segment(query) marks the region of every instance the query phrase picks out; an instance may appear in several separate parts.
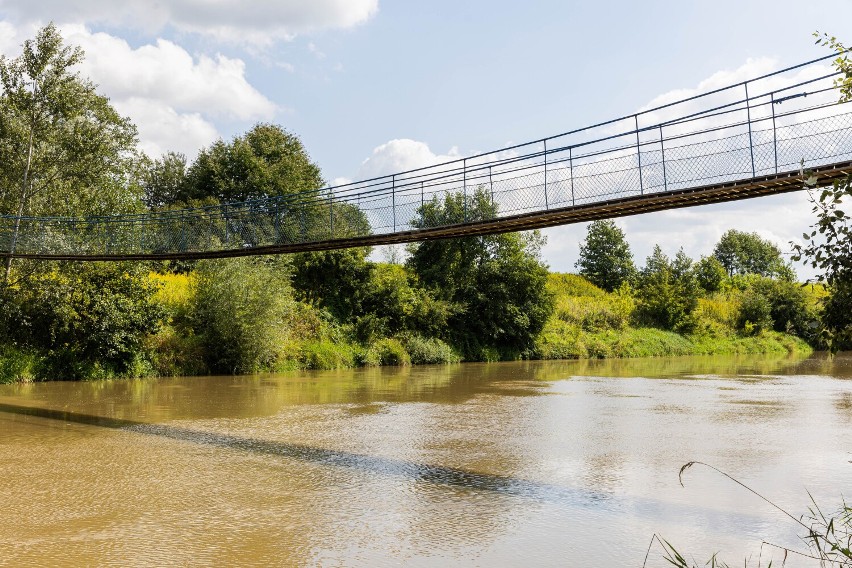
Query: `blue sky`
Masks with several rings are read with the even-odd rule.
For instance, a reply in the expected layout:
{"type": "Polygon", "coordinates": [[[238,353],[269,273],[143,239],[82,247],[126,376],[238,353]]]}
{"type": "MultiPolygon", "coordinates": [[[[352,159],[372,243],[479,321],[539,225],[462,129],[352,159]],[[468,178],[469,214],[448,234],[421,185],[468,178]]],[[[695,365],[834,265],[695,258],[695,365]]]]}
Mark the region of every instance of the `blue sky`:
{"type": "MultiPolygon", "coordinates": [[[[40,25],[55,20],[69,41],[82,45],[88,54],[84,71],[139,127],[142,146],[151,156],[170,149],[192,155],[219,137],[230,139],[260,121],[276,122],[299,135],[329,182],[433,163],[445,156],[463,156],[553,134],[637,110],[655,98],[675,90],[694,88],[720,72],[732,77],[795,64],[828,53],[813,43],[813,30],[828,31],[852,43],[852,3],[847,0],[694,2],[651,0],[640,2],[582,2],[530,0],[524,2],[340,0],[249,2],[230,0],[176,0],[172,2],[93,0],[0,0],[0,51],[12,56],[40,25]]],[[[619,220],[641,265],[656,242],[673,255],[681,245],[693,258],[707,253],[727,228],[756,231],[785,249],[810,224],[810,209],[803,193],[731,204],[653,214],[619,220]]],[[[553,270],[572,271],[585,225],[548,229],[544,257],[553,270]]]]}

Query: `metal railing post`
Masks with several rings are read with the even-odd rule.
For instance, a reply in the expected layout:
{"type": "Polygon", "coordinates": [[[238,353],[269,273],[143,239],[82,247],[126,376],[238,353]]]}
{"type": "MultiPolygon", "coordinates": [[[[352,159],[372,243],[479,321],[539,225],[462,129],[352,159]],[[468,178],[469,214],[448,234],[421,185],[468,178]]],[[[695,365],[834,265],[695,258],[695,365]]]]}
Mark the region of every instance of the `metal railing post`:
{"type": "Polygon", "coordinates": [[[572,206],[576,205],[575,204],[574,180],[573,171],[573,164],[572,147],[569,147],[569,165],[570,187],[571,192],[572,206]]]}
{"type": "Polygon", "coordinates": [[[664,191],[667,191],[667,184],[666,167],[665,160],[664,141],[663,128],[662,123],[659,128],[660,133],[661,155],[661,160],[663,172],[664,191]]]}
{"type": "Polygon", "coordinates": [[[771,102],[772,120],[773,142],[774,164],[776,175],[778,172],[778,163],[777,140],[776,123],[775,108],[775,104],[774,93],[771,93],[771,102]]]}
{"type": "Polygon", "coordinates": [[[751,162],[752,172],[752,176],[756,177],[755,161],[754,160],[753,143],[752,124],[750,114],[750,101],[748,91],[748,82],[745,82],[744,84],[747,108],[747,115],[749,138],[749,145],[751,162]]]}
{"type": "Polygon", "coordinates": [[[544,190],[545,206],[546,210],[549,210],[549,206],[547,184],[547,167],[548,163],[547,162],[548,158],[547,149],[547,138],[544,141],[544,190]]]}
{"type": "Polygon", "coordinates": [[[230,237],[228,220],[227,213],[227,206],[222,204],[222,210],[221,210],[225,228],[224,234],[225,240],[225,245],[229,247],[230,241],[230,237]]]}
{"type": "Polygon", "coordinates": [[[395,196],[396,198],[395,191],[395,175],[392,175],[392,206],[393,228],[393,232],[396,233],[396,201],[395,196]]]}
{"type": "Polygon", "coordinates": [[[276,198],[275,203],[274,233],[273,235],[274,243],[278,243],[280,240],[280,204],[281,200],[280,196],[276,198]]]}
{"type": "Polygon", "coordinates": [[[640,184],[640,195],[644,195],[644,187],[642,170],[641,153],[640,140],[639,136],[638,115],[634,114],[635,127],[636,139],[637,155],[639,176],[640,184]]]}
{"type": "Polygon", "coordinates": [[[467,218],[468,216],[467,211],[468,207],[467,202],[467,197],[466,174],[466,157],[463,161],[463,221],[467,223],[467,218]]]}
{"type": "Polygon", "coordinates": [[[493,183],[492,170],[492,166],[489,166],[488,170],[489,172],[489,182],[490,190],[491,204],[493,208],[494,202],[494,190],[493,183]]]}
{"type": "Polygon", "coordinates": [[[330,238],[334,239],[334,226],[333,203],[333,193],[329,190],[329,200],[330,222],[330,238]]]}
{"type": "Polygon", "coordinates": [[[425,205],[424,184],[422,180],[420,184],[421,194],[421,216],[422,216],[425,205]]]}

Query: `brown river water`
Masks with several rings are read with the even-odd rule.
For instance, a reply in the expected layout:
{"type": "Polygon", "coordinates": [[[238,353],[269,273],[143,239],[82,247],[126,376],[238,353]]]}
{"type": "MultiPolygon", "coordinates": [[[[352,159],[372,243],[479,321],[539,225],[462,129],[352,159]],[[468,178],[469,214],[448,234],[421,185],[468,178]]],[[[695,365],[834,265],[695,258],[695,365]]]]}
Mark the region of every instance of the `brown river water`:
{"type": "MultiPolygon", "coordinates": [[[[732,565],[783,557],[761,541],[805,549],[793,522],[741,487],[709,469],[696,466],[685,472],[683,488],[678,481],[678,469],[691,459],[710,463],[753,487],[796,516],[807,512],[809,493],[829,512],[852,495],[852,354],[830,360],[818,355],[805,360],[719,357],[633,360],[472,364],[229,377],[200,377],[78,383],[64,382],[0,386],[0,566],[641,566],[653,534],[660,534],[701,565],[715,552],[732,565]]],[[[666,566],[660,547],[653,546],[646,565],[666,566]]],[[[790,556],[786,566],[814,565],[790,556]]]]}

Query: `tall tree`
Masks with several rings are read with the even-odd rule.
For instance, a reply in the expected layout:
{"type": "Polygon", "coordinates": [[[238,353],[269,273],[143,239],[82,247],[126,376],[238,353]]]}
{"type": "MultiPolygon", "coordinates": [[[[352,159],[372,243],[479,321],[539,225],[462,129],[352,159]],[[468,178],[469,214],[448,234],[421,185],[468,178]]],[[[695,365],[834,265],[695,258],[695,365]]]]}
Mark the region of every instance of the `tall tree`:
{"type": "Polygon", "coordinates": [[[670,260],[657,244],[637,278],[637,297],[638,303],[637,316],[644,322],[661,328],[684,332],[692,331],[695,324],[694,313],[697,307],[700,294],[700,288],[695,273],[692,260],[680,249],[674,260],[670,260]]]}
{"type": "MultiPolygon", "coordinates": [[[[84,58],[81,48],[65,46],[57,28],[51,24],[37,32],[36,39],[24,41],[22,54],[14,60],[0,55],[0,212],[9,215],[70,215],[118,213],[134,210],[139,207],[140,188],[136,182],[138,159],[136,129],[127,119],[120,116],[89,80],[82,77],[74,69],[84,58]]],[[[15,222],[8,247],[14,252],[18,239],[19,224],[15,222]]],[[[11,264],[11,258],[6,263],[6,278],[8,282],[11,264]]]]}
{"type": "Polygon", "coordinates": [[[169,152],[161,157],[149,163],[143,174],[142,184],[143,190],[143,201],[149,209],[158,209],[174,204],[177,197],[186,193],[187,175],[187,160],[185,155],[174,152],[169,152]]]}
{"type": "Polygon", "coordinates": [[[599,287],[611,292],[633,276],[635,269],[631,252],[623,231],[610,220],[599,220],[591,223],[588,227],[586,239],[580,247],[580,257],[575,266],[580,269],[580,274],[599,287]]]}
{"type": "MultiPolygon", "coordinates": [[[[543,328],[553,308],[552,299],[546,289],[547,270],[539,258],[542,239],[538,233],[525,234],[510,233],[499,235],[480,236],[422,242],[413,246],[408,264],[423,285],[432,290],[438,298],[456,306],[448,320],[446,338],[469,359],[518,357],[532,347],[534,339],[543,328]]],[[[469,221],[496,217],[497,211],[485,190],[478,190],[472,195],[448,194],[443,201],[436,198],[420,208],[420,219],[415,225],[419,227],[439,226],[466,217],[469,221]]]]}
{"type": "Polygon", "coordinates": [[[256,125],[244,135],[236,137],[229,143],[220,140],[207,149],[202,150],[187,172],[187,183],[176,190],[173,201],[187,201],[212,197],[221,202],[242,201],[266,197],[316,192],[323,184],[320,169],[311,160],[299,138],[277,125],[261,123],[256,125]]]}
{"type": "Polygon", "coordinates": [[[714,248],[713,255],[724,267],[729,276],[738,275],[756,274],[761,276],[791,280],[795,280],[795,274],[790,266],[785,263],[777,246],[769,241],[762,238],[756,233],[748,233],[732,229],[725,232],[714,248]]]}
{"type": "MultiPolygon", "coordinates": [[[[803,261],[817,271],[817,280],[826,284],[829,295],[823,300],[820,331],[823,340],[832,352],[842,349],[852,349],[852,259],[852,218],[846,209],[840,209],[841,204],[852,202],[852,176],[847,176],[834,182],[833,186],[823,189],[816,195],[812,192],[813,211],[817,218],[810,233],[803,233],[804,244],[793,244],[794,253],[793,260],[803,261]]],[[[852,67],[846,46],[834,37],[815,33],[818,43],[837,51],[838,55],[834,62],[835,68],[842,74],[835,82],[840,90],[840,102],[852,102],[852,67]]]]}

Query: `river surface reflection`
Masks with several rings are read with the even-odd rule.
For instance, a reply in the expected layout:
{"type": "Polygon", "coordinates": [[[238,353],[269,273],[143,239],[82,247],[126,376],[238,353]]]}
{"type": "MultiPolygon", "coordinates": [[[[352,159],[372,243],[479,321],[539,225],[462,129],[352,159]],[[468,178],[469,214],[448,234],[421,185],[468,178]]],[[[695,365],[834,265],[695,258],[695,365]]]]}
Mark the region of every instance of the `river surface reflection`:
{"type": "MultiPolygon", "coordinates": [[[[709,469],[690,469],[680,487],[677,472],[687,460],[705,461],[730,473],[798,516],[808,510],[808,491],[827,509],[835,508],[852,487],[852,355],[829,359],[818,355],[805,360],[719,357],[600,361],[500,363],[231,377],[188,377],[153,380],[7,385],[0,388],[0,565],[93,565],[116,566],[194,565],[357,566],[641,566],[652,534],[660,534],[703,563],[714,551],[733,565],[761,553],[761,540],[802,548],[795,525],[754,496],[709,469]]],[[[664,566],[659,550],[652,550],[648,566],[664,566]]]]}

